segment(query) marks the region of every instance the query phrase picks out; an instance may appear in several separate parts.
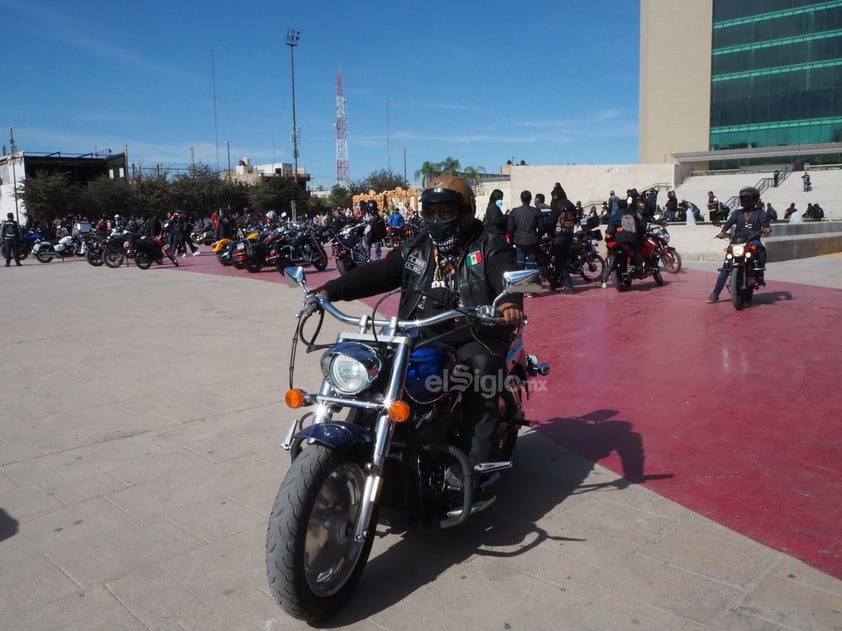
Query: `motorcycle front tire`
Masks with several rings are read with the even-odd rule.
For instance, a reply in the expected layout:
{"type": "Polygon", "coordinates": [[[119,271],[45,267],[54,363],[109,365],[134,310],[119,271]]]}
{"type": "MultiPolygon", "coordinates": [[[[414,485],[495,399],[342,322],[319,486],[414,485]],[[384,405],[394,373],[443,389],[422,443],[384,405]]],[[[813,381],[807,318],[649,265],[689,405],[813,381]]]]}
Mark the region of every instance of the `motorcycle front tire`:
{"type": "Polygon", "coordinates": [[[592,254],[585,259],[582,264],[582,268],[580,274],[585,281],[590,282],[600,281],[603,277],[606,263],[602,256],[597,254],[592,254]]]}
{"type": "Polygon", "coordinates": [[[661,269],[654,269],[652,273],[653,277],[654,280],[657,286],[663,286],[664,282],[662,274],[660,270],[661,269]]]}
{"type": "Polygon", "coordinates": [[[225,256],[226,254],[225,249],[220,249],[216,254],[218,262],[224,266],[231,266],[232,262],[230,258],[225,256]]]}
{"type": "Polygon", "coordinates": [[[323,248],[319,246],[316,250],[312,263],[313,267],[318,271],[322,271],[327,267],[328,259],[327,255],[323,248]]]}
{"type": "Polygon", "coordinates": [[[740,267],[735,266],[732,270],[730,280],[730,286],[731,300],[734,307],[737,311],[742,310],[746,303],[745,292],[742,288],[742,271],[740,267]]]}
{"type": "Polygon", "coordinates": [[[363,500],[366,475],[360,463],[350,458],[348,452],[339,452],[322,445],[315,444],[306,447],[290,466],[275,499],[269,520],[266,543],[266,565],[269,588],[279,605],[291,616],[311,623],[326,618],[347,599],[358,581],[367,562],[376,531],[377,511],[375,507],[362,545],[355,545],[350,535],[363,500]]]}
{"type": "Polygon", "coordinates": [[[121,267],[124,262],[125,258],[124,252],[121,249],[113,248],[106,248],[103,254],[103,263],[110,268],[115,269],[121,267]]]}
{"type": "Polygon", "coordinates": [[[135,255],[134,259],[137,267],[143,270],[147,270],[151,267],[152,261],[151,257],[145,252],[138,251],[135,255]]]}
{"type": "Polygon", "coordinates": [[[249,273],[259,273],[263,267],[261,263],[249,257],[245,258],[245,267],[249,273]]]}
{"type": "Polygon", "coordinates": [[[103,250],[99,247],[93,247],[88,250],[86,255],[86,259],[89,264],[96,267],[102,266],[104,264],[103,257],[103,250]]]}
{"type": "Polygon", "coordinates": [[[677,250],[672,248],[664,250],[661,256],[662,267],[668,272],[676,275],[682,269],[682,260],[677,250]]]}

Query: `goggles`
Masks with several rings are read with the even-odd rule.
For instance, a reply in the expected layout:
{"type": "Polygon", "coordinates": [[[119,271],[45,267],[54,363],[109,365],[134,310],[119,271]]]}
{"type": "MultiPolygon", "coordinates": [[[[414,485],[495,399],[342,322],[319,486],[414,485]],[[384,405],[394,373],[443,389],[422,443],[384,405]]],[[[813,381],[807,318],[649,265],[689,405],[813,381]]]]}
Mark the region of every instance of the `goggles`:
{"type": "Polygon", "coordinates": [[[436,218],[443,222],[452,220],[458,217],[462,210],[462,206],[453,202],[426,202],[422,204],[421,215],[424,220],[430,221],[436,218]]]}

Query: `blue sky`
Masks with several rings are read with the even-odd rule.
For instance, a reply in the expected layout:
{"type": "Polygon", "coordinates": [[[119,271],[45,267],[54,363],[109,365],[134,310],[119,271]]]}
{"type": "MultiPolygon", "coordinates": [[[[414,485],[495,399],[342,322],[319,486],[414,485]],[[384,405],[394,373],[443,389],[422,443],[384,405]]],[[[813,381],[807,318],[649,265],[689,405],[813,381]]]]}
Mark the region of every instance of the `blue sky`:
{"type": "Polygon", "coordinates": [[[295,54],[296,119],[299,132],[299,165],[312,174],[311,189],[336,183],[336,76],[342,72],[346,105],[350,177],[355,180],[387,167],[411,180],[424,161],[436,162],[448,157],[492,173],[509,160],[531,164],[624,164],[637,162],[639,5],[636,0],[438,2],[412,3],[372,1],[340,2],[269,0],[262,2],[198,1],[0,0],[3,48],[0,99],[0,140],[8,148],[8,129],[13,127],[18,151],[77,153],[128,148],[129,161],[144,166],[186,167],[193,160],[226,169],[229,145],[232,164],[247,155],[253,163],[292,162],[290,49],[285,43],[288,28],[302,33],[295,54]]]}

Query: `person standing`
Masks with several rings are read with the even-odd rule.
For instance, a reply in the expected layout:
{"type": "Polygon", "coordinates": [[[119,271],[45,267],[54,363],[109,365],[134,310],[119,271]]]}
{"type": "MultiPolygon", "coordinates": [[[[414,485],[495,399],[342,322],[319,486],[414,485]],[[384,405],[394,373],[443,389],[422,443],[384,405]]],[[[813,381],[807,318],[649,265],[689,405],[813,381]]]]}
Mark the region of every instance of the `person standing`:
{"type": "Polygon", "coordinates": [[[9,212],[6,219],[0,227],[0,235],[2,235],[4,255],[5,257],[5,267],[10,267],[11,258],[14,258],[16,266],[20,266],[19,253],[20,248],[21,232],[19,224],[14,218],[13,213],[9,212]]]}
{"type": "Polygon", "coordinates": [[[494,189],[490,195],[483,222],[488,231],[501,237],[505,237],[507,230],[507,218],[503,211],[503,192],[499,189],[494,189]]]}
{"type": "Polygon", "coordinates": [[[554,274],[549,280],[550,290],[554,292],[558,289],[560,279],[564,287],[564,293],[569,294],[574,293],[572,281],[569,271],[569,262],[571,254],[571,249],[577,217],[575,205],[568,199],[566,193],[558,182],[551,192],[551,198],[549,222],[549,233],[553,237],[552,248],[552,254],[554,262],[554,274]]]}
{"type": "Polygon", "coordinates": [[[524,190],[520,195],[522,205],[512,210],[508,216],[507,223],[507,229],[511,240],[515,247],[516,257],[516,264],[518,269],[528,269],[537,267],[538,230],[541,219],[541,213],[539,209],[531,205],[532,195],[530,191],[524,190]]]}

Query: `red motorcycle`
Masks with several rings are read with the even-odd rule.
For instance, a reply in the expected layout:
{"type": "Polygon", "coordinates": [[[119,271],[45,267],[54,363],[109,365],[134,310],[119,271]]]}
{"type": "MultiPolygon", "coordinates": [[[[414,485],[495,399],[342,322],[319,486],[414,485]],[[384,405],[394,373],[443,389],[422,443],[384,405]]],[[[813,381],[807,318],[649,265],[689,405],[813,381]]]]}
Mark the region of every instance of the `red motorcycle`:
{"type": "Polygon", "coordinates": [[[607,275],[611,277],[614,287],[621,292],[628,290],[631,286],[633,279],[644,279],[651,275],[657,286],[662,286],[664,282],[659,265],[657,253],[653,241],[647,238],[643,243],[641,250],[641,265],[635,269],[630,244],[620,243],[613,239],[606,241],[608,256],[607,275]]]}
{"type": "Polygon", "coordinates": [[[387,233],[383,240],[383,246],[390,248],[398,247],[401,242],[409,238],[412,235],[410,226],[406,224],[404,226],[398,227],[387,226],[387,233]]]}
{"type": "Polygon", "coordinates": [[[145,235],[138,238],[130,239],[124,242],[125,258],[133,258],[138,268],[146,270],[150,268],[153,261],[160,265],[163,264],[163,258],[166,256],[175,266],[179,266],[178,261],[173,254],[169,245],[161,236],[151,237],[145,235]]]}

